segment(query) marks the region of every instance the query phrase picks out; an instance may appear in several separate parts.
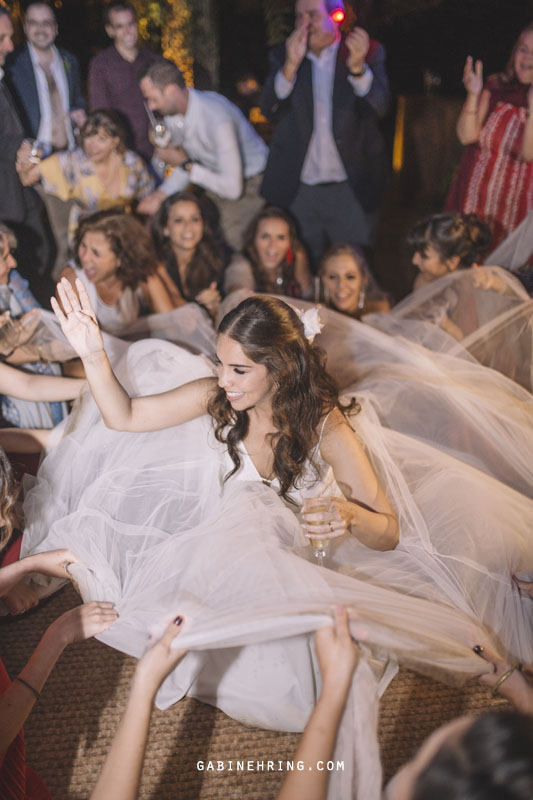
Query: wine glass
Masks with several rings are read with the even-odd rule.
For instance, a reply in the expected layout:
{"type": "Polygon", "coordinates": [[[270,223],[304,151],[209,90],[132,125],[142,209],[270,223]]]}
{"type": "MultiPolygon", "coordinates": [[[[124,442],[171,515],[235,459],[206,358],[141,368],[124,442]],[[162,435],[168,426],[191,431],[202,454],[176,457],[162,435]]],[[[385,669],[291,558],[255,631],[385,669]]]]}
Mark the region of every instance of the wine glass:
{"type": "MultiPolygon", "coordinates": [[[[314,513],[326,512],[330,510],[330,497],[313,496],[315,497],[304,497],[302,507],[302,513],[314,513]]],[[[314,556],[317,560],[318,566],[323,566],[329,542],[327,538],[318,535],[315,537],[311,537],[310,542],[314,549],[314,556]]],[[[323,525],[323,522],[307,522],[308,527],[323,525]]]]}

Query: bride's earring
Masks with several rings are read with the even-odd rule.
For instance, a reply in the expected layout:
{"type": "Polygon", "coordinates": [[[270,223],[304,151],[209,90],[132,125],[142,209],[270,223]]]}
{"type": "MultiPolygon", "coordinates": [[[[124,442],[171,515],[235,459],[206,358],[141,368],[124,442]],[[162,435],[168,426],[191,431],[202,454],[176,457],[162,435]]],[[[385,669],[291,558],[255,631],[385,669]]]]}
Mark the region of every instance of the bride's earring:
{"type": "Polygon", "coordinates": [[[362,310],[364,306],[365,302],[365,290],[364,286],[363,286],[360,291],[359,297],[357,305],[358,310],[362,310]]]}

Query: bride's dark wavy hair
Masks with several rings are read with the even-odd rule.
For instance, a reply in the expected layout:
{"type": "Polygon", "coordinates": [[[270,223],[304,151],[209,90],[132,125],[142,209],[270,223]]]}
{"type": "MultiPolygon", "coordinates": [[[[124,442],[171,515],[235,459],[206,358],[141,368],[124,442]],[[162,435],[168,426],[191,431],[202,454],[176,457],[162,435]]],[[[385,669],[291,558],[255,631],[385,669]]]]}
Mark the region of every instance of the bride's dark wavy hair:
{"type": "MultiPolygon", "coordinates": [[[[255,363],[265,366],[274,385],[272,402],[273,422],[278,432],[273,435],[274,472],[280,483],[280,496],[287,499],[290,488],[295,486],[318,438],[317,431],[325,414],[338,407],[343,413],[359,410],[354,399],[347,407],[339,404],[337,383],[327,372],[325,353],[306,339],[303,325],[295,311],[284,302],[276,298],[256,295],[245,300],[223,318],[218,330],[239,344],[247,357],[255,363]]],[[[235,411],[227,400],[225,391],[219,386],[208,403],[208,412],[213,417],[217,440],[227,445],[234,467],[227,476],[226,480],[240,468],[241,460],[237,445],[248,433],[249,419],[247,411],[235,411]]]]}

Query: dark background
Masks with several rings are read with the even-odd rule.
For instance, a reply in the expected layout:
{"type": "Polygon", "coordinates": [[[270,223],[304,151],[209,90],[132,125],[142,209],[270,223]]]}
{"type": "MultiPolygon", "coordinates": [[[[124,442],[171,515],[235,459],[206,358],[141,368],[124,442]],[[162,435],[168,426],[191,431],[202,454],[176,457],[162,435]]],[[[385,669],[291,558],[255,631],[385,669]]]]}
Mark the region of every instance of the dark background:
{"type": "MultiPolygon", "coordinates": [[[[429,70],[441,78],[439,91],[445,94],[462,93],[461,78],[466,54],[484,60],[486,75],[503,68],[519,31],[533,19],[533,0],[360,0],[356,5],[359,23],[386,46],[391,86],[396,93],[414,94],[423,90],[423,70],[429,70]]],[[[237,77],[247,69],[255,73],[259,80],[264,79],[267,66],[267,37],[282,40],[291,28],[291,0],[212,0],[212,7],[217,17],[218,39],[220,62],[219,89],[229,94],[237,77]],[[269,19],[264,9],[278,8],[276,25],[269,19]]],[[[59,21],[59,43],[77,54],[85,75],[89,58],[109,43],[103,29],[101,17],[104,0],[57,0],[53,4],[59,21]]],[[[186,0],[194,16],[198,0],[186,0]]]]}

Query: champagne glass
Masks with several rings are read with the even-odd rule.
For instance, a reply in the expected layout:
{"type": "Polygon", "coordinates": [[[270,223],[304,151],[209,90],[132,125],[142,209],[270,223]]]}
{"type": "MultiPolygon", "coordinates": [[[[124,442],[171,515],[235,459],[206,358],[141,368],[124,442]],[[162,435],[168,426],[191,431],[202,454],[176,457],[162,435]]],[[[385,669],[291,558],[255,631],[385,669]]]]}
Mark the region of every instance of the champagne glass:
{"type": "Polygon", "coordinates": [[[170,143],[171,137],[171,133],[166,126],[163,120],[154,119],[153,125],[151,122],[148,133],[148,137],[151,143],[156,147],[165,147],[170,143]]]}
{"type": "MultiPolygon", "coordinates": [[[[318,513],[330,511],[330,497],[324,497],[316,496],[314,497],[304,497],[302,508],[302,513],[318,513]]],[[[311,544],[314,549],[314,556],[317,560],[318,566],[323,566],[327,550],[329,543],[328,539],[318,535],[315,537],[310,537],[311,544]]],[[[307,522],[308,527],[323,525],[323,522],[307,522]]]]}
{"type": "Polygon", "coordinates": [[[33,164],[39,164],[41,160],[46,154],[46,149],[44,143],[34,139],[25,139],[24,143],[30,145],[30,151],[28,157],[28,161],[33,164]]]}
{"type": "Polygon", "coordinates": [[[171,132],[166,125],[164,119],[155,115],[145,102],[145,109],[149,120],[150,126],[148,133],[149,141],[156,147],[165,147],[171,142],[171,132]]]}
{"type": "MultiPolygon", "coordinates": [[[[170,144],[172,137],[172,133],[165,123],[163,118],[155,115],[145,102],[145,108],[149,121],[148,137],[150,142],[157,148],[159,147],[163,148],[170,144]]],[[[157,171],[161,176],[165,176],[168,166],[164,160],[158,158],[154,155],[152,163],[157,171]]]]}

